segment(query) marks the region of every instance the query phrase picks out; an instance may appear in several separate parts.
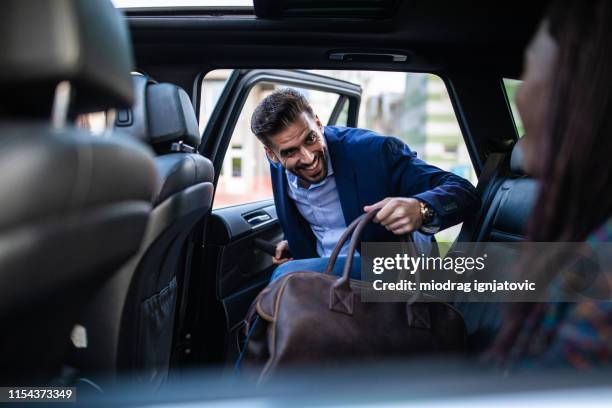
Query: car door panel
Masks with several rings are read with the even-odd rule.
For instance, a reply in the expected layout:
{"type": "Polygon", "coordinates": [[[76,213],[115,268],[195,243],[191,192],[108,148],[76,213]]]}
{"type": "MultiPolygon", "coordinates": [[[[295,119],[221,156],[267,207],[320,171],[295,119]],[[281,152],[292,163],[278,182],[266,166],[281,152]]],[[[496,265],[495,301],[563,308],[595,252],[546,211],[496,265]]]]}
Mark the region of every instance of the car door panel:
{"type": "Polygon", "coordinates": [[[270,256],[254,245],[255,239],[261,239],[274,244],[283,239],[283,233],[277,218],[273,200],[267,200],[258,202],[217,209],[212,212],[208,226],[205,256],[208,273],[214,273],[214,279],[209,281],[214,287],[215,300],[218,306],[211,306],[209,302],[205,302],[205,313],[220,313],[222,317],[213,319],[223,333],[214,333],[223,338],[217,341],[207,340],[206,344],[218,347],[213,353],[222,355],[216,358],[221,361],[230,361],[236,358],[238,351],[237,341],[238,331],[252,301],[267,284],[275,267],[270,256]]]}
{"type": "Polygon", "coordinates": [[[207,246],[218,248],[219,256],[216,270],[217,292],[219,299],[223,299],[242,289],[254,281],[265,279],[266,283],[274,266],[270,256],[254,246],[253,241],[258,238],[274,244],[282,240],[283,233],[277,218],[273,200],[266,201],[224,208],[213,211],[209,227],[211,234],[207,246]]]}
{"type": "MultiPolygon", "coordinates": [[[[236,333],[247,312],[250,305],[259,292],[266,286],[275,267],[272,262],[272,257],[254,245],[256,238],[275,244],[283,239],[283,232],[277,217],[274,201],[270,199],[221,208],[213,210],[207,228],[204,247],[205,265],[215,270],[206,273],[214,273],[214,289],[217,305],[207,307],[210,311],[221,310],[224,329],[223,340],[217,343],[223,343],[223,360],[230,361],[237,356],[236,333]]],[[[218,176],[237,120],[251,88],[258,82],[269,82],[329,92],[339,95],[330,120],[330,124],[335,123],[344,105],[348,110],[347,122],[348,126],[356,126],[361,93],[361,89],[358,85],[302,71],[268,70],[235,70],[227,81],[220,100],[222,104],[216,106],[209,119],[200,151],[213,161],[218,176]]]]}

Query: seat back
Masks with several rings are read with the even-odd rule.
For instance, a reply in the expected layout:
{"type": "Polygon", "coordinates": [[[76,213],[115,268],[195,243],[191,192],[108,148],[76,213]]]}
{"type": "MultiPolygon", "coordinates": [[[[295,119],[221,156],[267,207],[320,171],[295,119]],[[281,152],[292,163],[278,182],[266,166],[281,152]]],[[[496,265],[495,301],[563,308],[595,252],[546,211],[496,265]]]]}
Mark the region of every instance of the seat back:
{"type": "MultiPolygon", "coordinates": [[[[510,156],[499,162],[499,167],[485,185],[479,185],[483,204],[478,214],[463,226],[459,238],[461,242],[519,242],[525,240],[526,224],[538,194],[538,182],[524,173],[522,159],[522,143],[519,139],[510,156]]],[[[502,303],[462,302],[455,305],[462,311],[467,327],[469,348],[478,353],[490,345],[502,324],[502,303]]],[[[504,253],[493,255],[491,259],[503,259],[508,261],[504,264],[488,265],[489,268],[496,268],[496,272],[501,280],[509,277],[504,274],[512,273],[517,250],[511,246],[497,245],[489,250],[502,251],[504,253]]],[[[453,257],[454,247],[448,252],[453,257]]]]}
{"type": "Polygon", "coordinates": [[[140,381],[160,385],[168,375],[178,298],[184,283],[187,240],[194,227],[209,211],[212,203],[214,170],[211,162],[196,152],[200,137],[194,111],[187,95],[183,90],[171,84],[158,84],[145,76],[135,75],[134,82],[137,97],[133,110],[118,113],[117,125],[152,146],[157,153],[156,164],[161,179],[154,197],[154,206],[145,238],[139,252],[95,300],[88,313],[92,318],[86,322],[90,343],[89,349],[79,357],[79,365],[90,371],[112,376],[121,371],[140,381]]]}
{"type": "Polygon", "coordinates": [[[0,385],[45,383],[58,374],[69,347],[71,332],[87,302],[121,265],[138,250],[149,216],[156,172],[151,151],[140,143],[108,134],[103,138],[65,124],[69,113],[101,111],[111,108],[130,106],[133,94],[129,80],[132,58],[125,23],[109,1],[71,0],[28,2],[9,0],[0,3],[0,25],[4,28],[0,58],[0,197],[2,204],[0,220],[0,323],[4,329],[0,338],[0,385]]]}

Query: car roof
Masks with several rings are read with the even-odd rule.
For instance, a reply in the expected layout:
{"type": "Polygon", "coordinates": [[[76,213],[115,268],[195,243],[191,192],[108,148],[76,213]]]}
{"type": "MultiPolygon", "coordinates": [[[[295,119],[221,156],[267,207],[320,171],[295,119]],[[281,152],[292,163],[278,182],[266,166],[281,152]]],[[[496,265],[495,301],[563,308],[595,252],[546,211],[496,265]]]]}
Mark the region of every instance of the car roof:
{"type": "Polygon", "coordinates": [[[394,1],[387,13],[373,13],[369,16],[357,15],[349,9],[330,15],[304,12],[278,18],[260,18],[248,11],[230,13],[211,10],[176,10],[166,9],[154,12],[134,11],[127,14],[139,67],[166,65],[198,66],[202,72],[217,68],[295,68],[392,70],[441,73],[449,71],[502,75],[508,77],[517,77],[520,73],[523,51],[545,10],[546,1],[534,0],[528,9],[517,7],[516,3],[436,0],[413,0],[409,1],[394,1]],[[335,51],[382,53],[397,52],[408,56],[407,62],[397,63],[376,60],[343,62],[331,60],[329,54],[335,51]]]}

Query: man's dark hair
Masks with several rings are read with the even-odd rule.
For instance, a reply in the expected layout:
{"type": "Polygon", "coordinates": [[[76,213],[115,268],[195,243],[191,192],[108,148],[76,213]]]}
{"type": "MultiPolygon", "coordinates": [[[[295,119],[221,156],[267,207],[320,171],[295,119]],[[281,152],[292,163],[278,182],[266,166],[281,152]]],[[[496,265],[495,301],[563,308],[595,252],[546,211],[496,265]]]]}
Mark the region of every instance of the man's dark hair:
{"type": "Polygon", "coordinates": [[[251,130],[260,141],[266,146],[270,146],[269,137],[276,134],[291,125],[302,112],[306,112],[312,117],[314,117],[314,113],[308,101],[302,94],[295,90],[290,88],[285,88],[276,91],[265,98],[257,107],[253,113],[251,120],[251,130]]]}

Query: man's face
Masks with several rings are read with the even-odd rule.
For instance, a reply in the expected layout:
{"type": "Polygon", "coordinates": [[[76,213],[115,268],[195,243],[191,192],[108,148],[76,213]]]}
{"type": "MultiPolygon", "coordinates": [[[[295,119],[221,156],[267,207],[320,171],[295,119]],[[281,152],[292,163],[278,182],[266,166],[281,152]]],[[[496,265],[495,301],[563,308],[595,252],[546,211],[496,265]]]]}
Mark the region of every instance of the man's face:
{"type": "Polygon", "coordinates": [[[265,148],[268,158],[274,162],[279,162],[288,170],[309,184],[315,184],[323,180],[327,175],[327,152],[326,143],[323,134],[323,127],[318,117],[313,118],[303,111],[290,126],[269,138],[271,146],[265,148]]]}

